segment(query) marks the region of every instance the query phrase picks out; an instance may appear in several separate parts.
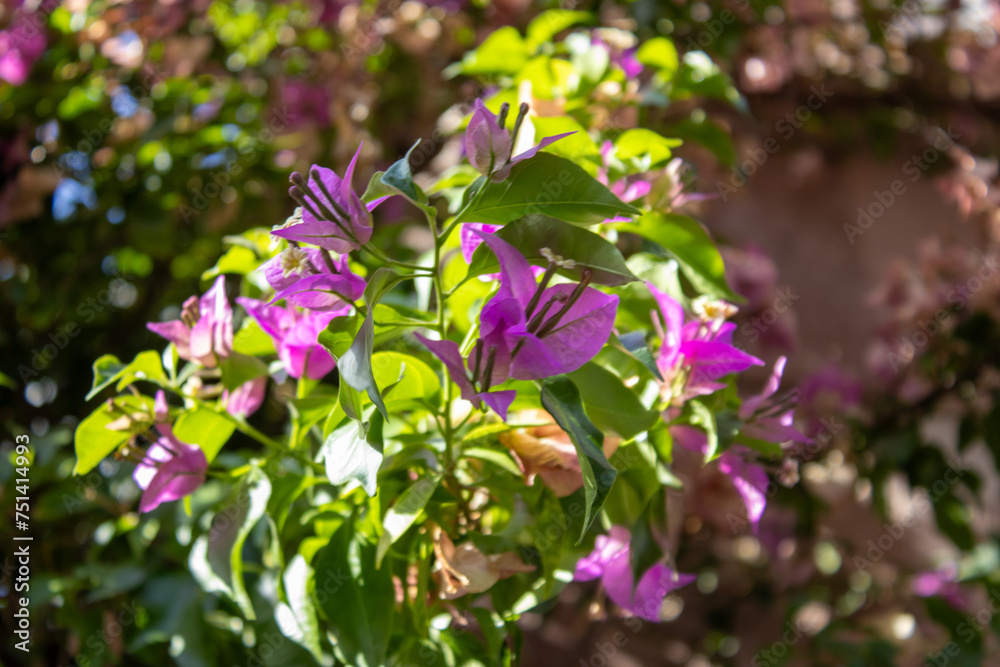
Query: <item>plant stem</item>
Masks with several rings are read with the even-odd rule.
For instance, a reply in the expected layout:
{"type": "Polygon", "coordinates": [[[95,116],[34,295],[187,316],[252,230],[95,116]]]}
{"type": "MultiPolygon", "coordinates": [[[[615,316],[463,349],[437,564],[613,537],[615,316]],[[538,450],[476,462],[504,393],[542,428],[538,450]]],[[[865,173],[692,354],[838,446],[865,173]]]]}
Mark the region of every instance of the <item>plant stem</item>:
{"type": "Polygon", "coordinates": [[[437,227],[436,220],[429,214],[427,214],[427,219],[434,237],[433,279],[437,312],[437,329],[442,339],[445,338],[446,331],[443,283],[441,277],[441,249],[444,241],[444,237],[437,234],[437,227]]]}
{"type": "Polygon", "coordinates": [[[451,421],[452,385],[446,369],[445,372],[446,385],[445,392],[445,401],[443,418],[444,424],[444,432],[446,469],[451,469],[454,461],[453,442],[453,429],[451,421]]]}
{"type": "Polygon", "coordinates": [[[396,260],[389,258],[374,246],[370,244],[367,244],[362,248],[377,259],[387,264],[411,270],[429,272],[433,269],[428,267],[396,260]]]}
{"type": "MultiPolygon", "coordinates": [[[[441,249],[447,238],[446,234],[438,234],[436,218],[430,213],[425,211],[430,228],[434,236],[434,248],[433,279],[437,312],[437,329],[442,340],[446,337],[447,326],[445,308],[443,284],[441,276],[441,249]]],[[[451,419],[452,385],[447,365],[442,360],[444,382],[445,386],[444,401],[442,412],[443,430],[442,434],[445,442],[445,453],[446,468],[451,468],[453,460],[452,444],[453,434],[451,419]]]]}
{"type": "MultiPolygon", "coordinates": [[[[297,450],[301,436],[299,424],[293,419],[291,426],[291,430],[289,442],[292,450],[297,450]]],[[[299,399],[303,398],[308,394],[307,387],[306,375],[303,371],[303,375],[297,380],[296,389],[296,398],[299,399]]],[[[308,367],[308,355],[307,355],[305,367],[308,367]]]]}

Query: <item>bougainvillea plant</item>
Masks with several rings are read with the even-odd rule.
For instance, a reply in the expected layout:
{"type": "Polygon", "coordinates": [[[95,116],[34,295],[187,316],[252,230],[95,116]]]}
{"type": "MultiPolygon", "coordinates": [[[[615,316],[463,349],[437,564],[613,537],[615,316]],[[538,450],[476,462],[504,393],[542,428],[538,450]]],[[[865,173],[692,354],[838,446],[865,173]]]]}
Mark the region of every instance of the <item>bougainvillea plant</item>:
{"type": "MultiPolygon", "coordinates": [[[[722,258],[700,223],[673,210],[678,196],[646,198],[652,187],[641,173],[669,160],[671,141],[647,129],[615,142],[579,129],[600,153],[549,152],[574,137],[573,131],[533,136],[548,124],[530,102],[504,102],[504,93],[474,102],[464,133],[464,161],[436,179],[414,178],[409,154],[361,187],[355,176],[359,152],[345,169],[320,166],[290,176],[293,212],[283,224],[230,237],[231,249],[205,277],[213,283],[203,296],[190,296],[173,318],[147,327],[168,342],[164,351],[144,351],[127,364],[109,354],[95,362],[93,395],[115,390],[78,428],[76,473],[85,475],[109,455],[134,462],[138,511],[151,520],[160,512],[183,512],[192,518],[188,568],[204,588],[227,599],[248,619],[271,614],[283,634],[323,664],[517,664],[520,614],[543,611],[569,581],[601,580],[593,593],[610,611],[657,623],[665,596],[695,579],[678,566],[680,516],[668,516],[668,493],[683,485],[673,470],[675,456],[694,457],[730,478],[734,491],[726,520],[736,530],[754,531],[767,504],[768,473],[803,436],[792,426],[789,397],[780,395],[782,359],[761,391],[742,399],[735,379],[763,362],[732,344],[738,299],[725,285],[722,258]],[[425,221],[430,250],[412,257],[391,257],[373,238],[373,209],[390,197],[425,221]],[[252,424],[258,411],[281,415],[285,427],[265,432],[252,424]]],[[[609,77],[636,76],[649,52],[609,49],[602,64],[609,77]]]]}

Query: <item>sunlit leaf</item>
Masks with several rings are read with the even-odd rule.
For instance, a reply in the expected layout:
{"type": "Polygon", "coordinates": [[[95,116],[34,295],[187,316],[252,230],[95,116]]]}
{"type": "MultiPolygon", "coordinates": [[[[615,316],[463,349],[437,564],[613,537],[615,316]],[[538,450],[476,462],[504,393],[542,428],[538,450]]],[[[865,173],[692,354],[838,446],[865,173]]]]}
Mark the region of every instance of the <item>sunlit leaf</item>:
{"type": "Polygon", "coordinates": [[[486,223],[503,224],[533,213],[539,213],[576,224],[591,225],[619,215],[636,215],[638,210],[622,201],[575,163],[555,155],[543,152],[514,166],[508,179],[500,183],[487,182],[485,193],[467,213],[468,219],[486,223]]]}
{"type": "Polygon", "coordinates": [[[723,259],[714,243],[700,223],[688,217],[674,214],[650,213],[645,215],[636,222],[615,225],[619,231],[638,235],[661,246],[671,256],[677,260],[683,273],[699,291],[710,295],[737,301],[743,300],[730,290],[725,280],[723,259]]]}
{"type": "Polygon", "coordinates": [[[419,479],[406,489],[393,505],[389,509],[383,519],[383,532],[378,543],[375,562],[377,568],[381,566],[382,561],[389,548],[409,529],[425,506],[437,487],[441,478],[440,474],[434,473],[419,479]]]}

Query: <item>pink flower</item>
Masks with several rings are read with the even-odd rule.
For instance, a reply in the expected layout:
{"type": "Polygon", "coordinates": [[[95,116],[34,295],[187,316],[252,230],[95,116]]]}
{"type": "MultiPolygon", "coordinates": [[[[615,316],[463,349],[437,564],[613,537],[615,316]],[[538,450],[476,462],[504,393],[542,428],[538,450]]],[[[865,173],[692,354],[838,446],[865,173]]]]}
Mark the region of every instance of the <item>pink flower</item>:
{"type": "Polygon", "coordinates": [[[633,79],[639,76],[643,70],[643,66],[636,56],[638,48],[634,43],[634,38],[629,34],[627,38],[623,33],[607,29],[593,32],[591,42],[593,46],[602,48],[608,52],[611,63],[619,67],[623,71],[627,78],[633,79]]]}
{"type": "Polygon", "coordinates": [[[912,581],[912,589],[915,595],[922,597],[940,597],[953,607],[957,609],[964,609],[968,601],[960,589],[957,582],[957,567],[953,562],[936,571],[924,572],[914,577],[912,581]]]}
{"type": "MultiPolygon", "coordinates": [[[[611,165],[611,158],[615,151],[614,144],[610,141],[604,141],[600,150],[603,166],[599,168],[597,174],[597,180],[608,187],[617,197],[628,204],[647,195],[651,189],[651,182],[640,177],[628,177],[617,180],[613,183],[609,183],[609,173],[611,165]]],[[[628,221],[632,218],[622,218],[623,221],[628,221]]]]}
{"type": "Polygon", "coordinates": [[[233,338],[232,311],[225,294],[225,276],[219,276],[211,288],[200,298],[192,296],[184,302],[180,320],[146,323],[149,330],[167,339],[175,345],[180,357],[188,360],[195,361],[208,368],[217,366],[219,359],[228,357],[232,350],[233,338]]]}
{"type": "Polygon", "coordinates": [[[333,170],[315,165],[311,167],[308,179],[296,172],[291,175],[292,186],[288,192],[302,209],[302,222],[273,231],[275,236],[293,241],[312,244],[336,252],[348,252],[359,248],[370,240],[372,233],[372,220],[370,211],[383,201],[385,197],[364,204],[351,187],[356,164],[362,149],[360,144],[342,179],[333,170]]]}
{"type": "Polygon", "coordinates": [[[625,527],[615,525],[611,529],[608,536],[597,536],[594,550],[577,563],[574,579],[578,581],[586,581],[600,578],[609,598],[619,606],[637,616],[653,622],[659,621],[659,610],[667,594],[694,581],[696,574],[678,574],[662,563],[657,563],[645,572],[633,589],[633,574],[630,558],[630,533],[625,527]]]}
{"type": "MultiPolygon", "coordinates": [[[[734,446],[719,456],[718,461],[719,470],[728,477],[745,505],[747,518],[756,534],[766,505],[767,498],[766,493],[769,483],[766,471],[760,466],[744,459],[749,452],[745,447],[734,446]]],[[[685,425],[673,425],[669,429],[675,443],[686,449],[703,455],[707,453],[707,437],[703,430],[685,425]]]]}
{"type": "MultiPolygon", "coordinates": [[[[460,240],[461,250],[463,257],[466,262],[471,264],[475,250],[482,244],[483,240],[481,235],[477,231],[482,233],[491,234],[502,228],[502,225],[497,225],[485,223],[466,223],[462,225],[460,233],[460,240]]],[[[497,277],[500,274],[492,274],[497,277]]]]}
{"type": "Polygon", "coordinates": [[[739,417],[746,422],[743,431],[744,435],[763,441],[781,444],[792,442],[808,444],[813,441],[797,430],[793,424],[795,406],[791,403],[782,403],[771,400],[780,385],[786,362],[786,357],[779,357],[774,364],[772,373],[763,389],[759,394],[744,399],[739,409],[739,417]]]}
{"type": "Polygon", "coordinates": [[[721,302],[710,302],[705,305],[699,319],[686,322],[682,306],[675,300],[651,284],[646,283],[658,304],[663,323],[653,313],[652,318],[662,341],[656,364],[668,385],[683,370],[689,373],[681,397],[685,398],[712,393],[726,385],[716,381],[727,375],[744,371],[753,365],[763,365],[763,361],[732,346],[732,336],[735,324],[724,321],[729,311],[735,309],[721,302]]]}
{"type": "Polygon", "coordinates": [[[480,317],[480,335],[467,360],[463,360],[457,344],[450,340],[432,341],[417,334],[418,339],[444,362],[452,379],[461,389],[463,398],[477,404],[484,401],[504,419],[516,392],[510,390],[495,392],[489,390],[511,378],[526,380],[541,379],[576,370],[596,355],[605,344],[613,326],[619,299],[588,286],[591,275],[589,269],[584,269],[581,283],[547,284],[556,271],[556,263],[550,263],[539,284],[528,262],[518,250],[495,235],[474,230],[497,257],[500,265],[500,288],[483,308],[480,317]]]}
{"type": "Polygon", "coordinates": [[[260,267],[268,283],[277,291],[271,303],[284,299],[288,304],[316,310],[342,310],[350,303],[360,298],[365,287],[364,279],[350,271],[346,256],[336,257],[324,248],[301,248],[292,246],[260,267]]]}
{"type": "MultiPolygon", "coordinates": [[[[467,263],[471,264],[475,251],[483,243],[481,233],[493,234],[504,226],[485,223],[463,223],[460,233],[460,246],[463,257],[467,263]]],[[[481,281],[488,282],[499,279],[500,273],[484,274],[478,277],[481,281]]],[[[532,265],[531,270],[536,278],[545,273],[543,268],[532,265]]]]}
{"type": "Polygon", "coordinates": [[[267,382],[267,376],[263,376],[244,383],[231,392],[225,389],[220,399],[222,404],[230,415],[241,417],[248,417],[259,409],[265,398],[267,382]]]}
{"type": "Polygon", "coordinates": [[[286,307],[272,306],[252,298],[240,297],[236,301],[245,308],[249,314],[255,318],[262,328],[273,340],[279,357],[289,375],[298,378],[304,375],[311,379],[321,379],[335,367],[335,362],[327,350],[317,343],[317,337],[335,317],[346,314],[347,308],[337,311],[318,312],[298,309],[293,306],[286,307]]]}
{"type": "Polygon", "coordinates": [[[522,103],[512,132],[504,128],[509,107],[505,102],[499,117],[491,112],[481,100],[477,99],[474,104],[474,110],[466,130],[465,139],[465,147],[470,163],[482,174],[495,182],[501,182],[507,178],[514,164],[533,157],[543,148],[573,133],[571,132],[544,138],[540,143],[516,156],[511,156],[521,124],[528,113],[528,105],[522,103]]]}
{"type": "Polygon", "coordinates": [[[22,9],[16,9],[8,29],[0,32],[0,78],[15,86],[20,86],[25,82],[33,65],[44,52],[47,44],[45,29],[46,20],[36,21],[36,18],[45,18],[44,14],[39,12],[27,12],[22,9]]]}
{"type": "Polygon", "coordinates": [[[180,499],[196,490],[205,482],[205,475],[208,465],[206,457],[200,447],[182,442],[173,435],[170,425],[166,422],[168,415],[166,399],[163,391],[159,391],[155,398],[156,430],[161,436],[147,449],[143,461],[134,469],[133,478],[143,491],[139,507],[141,513],[150,512],[162,503],[180,499]]]}

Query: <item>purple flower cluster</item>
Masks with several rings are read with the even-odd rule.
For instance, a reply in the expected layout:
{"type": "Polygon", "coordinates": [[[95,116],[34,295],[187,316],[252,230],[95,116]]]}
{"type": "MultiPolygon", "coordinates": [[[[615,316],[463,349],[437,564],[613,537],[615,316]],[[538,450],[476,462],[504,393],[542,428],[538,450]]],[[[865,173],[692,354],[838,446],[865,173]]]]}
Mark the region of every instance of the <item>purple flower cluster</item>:
{"type": "Polygon", "coordinates": [[[549,284],[557,269],[571,260],[553,257],[539,282],[527,260],[512,246],[493,234],[473,229],[474,233],[494,252],[500,264],[500,288],[483,308],[480,317],[480,335],[464,361],[457,344],[449,340],[433,341],[418,335],[419,339],[446,364],[451,378],[462,388],[462,397],[475,403],[485,402],[504,419],[516,392],[490,390],[509,379],[536,380],[576,370],[596,355],[604,345],[613,327],[619,299],[588,286],[592,275],[585,269],[580,283],[549,284]]]}

